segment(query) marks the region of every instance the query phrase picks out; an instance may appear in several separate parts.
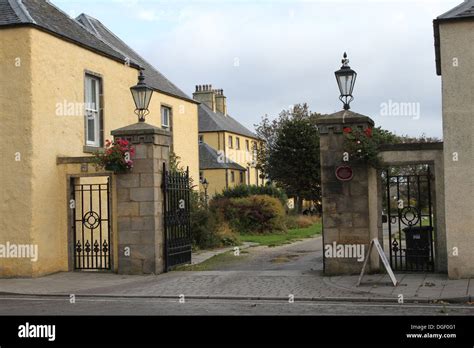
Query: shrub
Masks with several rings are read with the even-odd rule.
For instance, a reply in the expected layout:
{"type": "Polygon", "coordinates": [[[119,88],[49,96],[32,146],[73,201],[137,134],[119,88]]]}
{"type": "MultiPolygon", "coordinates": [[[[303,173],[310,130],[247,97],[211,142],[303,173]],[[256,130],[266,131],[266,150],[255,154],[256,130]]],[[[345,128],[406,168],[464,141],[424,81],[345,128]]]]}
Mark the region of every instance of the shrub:
{"type": "Polygon", "coordinates": [[[318,217],[302,215],[289,215],[286,217],[286,221],[285,223],[287,228],[289,229],[293,229],[306,228],[310,227],[321,219],[318,217]]]}
{"type": "Polygon", "coordinates": [[[197,192],[192,192],[191,199],[191,210],[190,214],[191,230],[193,247],[199,249],[205,249],[214,248],[222,246],[229,246],[237,244],[237,238],[234,232],[224,223],[218,222],[216,213],[206,208],[202,203],[197,192]]]}
{"type": "Polygon", "coordinates": [[[232,188],[224,189],[222,193],[215,196],[215,199],[226,198],[240,198],[252,196],[257,195],[266,195],[277,198],[282,204],[282,205],[286,205],[288,198],[284,191],[270,185],[261,186],[251,185],[239,185],[232,188]]]}
{"type": "Polygon", "coordinates": [[[199,209],[197,210],[191,211],[191,221],[192,241],[194,246],[200,248],[200,249],[216,247],[220,245],[220,241],[217,234],[217,228],[214,216],[208,211],[204,209],[199,209]]]}
{"type": "Polygon", "coordinates": [[[286,232],[285,219],[285,212],[282,204],[277,198],[266,195],[251,195],[253,196],[238,198],[227,198],[223,197],[215,199],[211,202],[212,208],[219,220],[223,222],[227,222],[231,228],[239,233],[256,233],[260,234],[276,232],[286,232]]]}

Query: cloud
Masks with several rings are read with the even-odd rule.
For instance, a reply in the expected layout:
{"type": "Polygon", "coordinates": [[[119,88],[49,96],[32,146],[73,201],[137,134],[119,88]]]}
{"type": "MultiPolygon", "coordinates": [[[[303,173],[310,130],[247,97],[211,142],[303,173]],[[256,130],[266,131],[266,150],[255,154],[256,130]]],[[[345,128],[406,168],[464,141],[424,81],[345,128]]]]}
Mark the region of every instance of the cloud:
{"type": "MultiPolygon", "coordinates": [[[[459,0],[401,1],[246,1],[163,1],[135,2],[136,12],[114,13],[117,17],[133,16],[142,22],[116,19],[117,27],[111,26],[112,31],[120,30],[127,34],[141,32],[140,37],[126,41],[183,90],[192,93],[194,85],[212,83],[215,88],[223,88],[228,98],[229,112],[249,127],[258,122],[263,114],[277,115],[282,109],[299,102],[308,102],[313,110],[324,113],[337,111],[341,108],[334,73],[340,66],[342,52],[348,52],[352,68],[359,72],[354,93],[353,110],[373,117],[378,124],[398,133],[416,135],[423,133],[441,137],[441,92],[440,79],[435,73],[432,19],[458,4],[459,0]],[[419,121],[384,117],[380,116],[380,104],[389,100],[400,102],[415,102],[420,104],[421,113],[419,121]],[[122,27],[126,22],[130,29],[122,27]]],[[[129,1],[115,0],[128,7],[129,1]]]]}

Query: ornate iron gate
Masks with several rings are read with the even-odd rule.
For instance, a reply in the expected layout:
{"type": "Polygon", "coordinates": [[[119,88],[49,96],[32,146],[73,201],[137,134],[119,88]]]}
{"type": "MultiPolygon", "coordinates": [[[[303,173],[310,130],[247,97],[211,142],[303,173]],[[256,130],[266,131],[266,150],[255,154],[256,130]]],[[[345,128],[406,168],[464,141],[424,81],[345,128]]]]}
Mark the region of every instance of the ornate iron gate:
{"type": "Polygon", "coordinates": [[[169,271],[175,266],[191,262],[192,240],[191,235],[190,212],[190,197],[189,168],[185,172],[171,171],[167,171],[165,165],[163,165],[163,182],[164,206],[165,260],[165,270],[169,271]]]}
{"type": "Polygon", "coordinates": [[[426,174],[404,175],[391,175],[388,169],[386,173],[386,202],[391,267],[398,271],[434,271],[434,245],[433,212],[431,198],[431,184],[432,176],[428,166],[426,174]]]}
{"type": "Polygon", "coordinates": [[[110,237],[109,180],[107,177],[107,182],[102,184],[79,184],[73,183],[72,197],[73,201],[73,224],[74,246],[74,268],[77,270],[111,270],[110,237]]]}

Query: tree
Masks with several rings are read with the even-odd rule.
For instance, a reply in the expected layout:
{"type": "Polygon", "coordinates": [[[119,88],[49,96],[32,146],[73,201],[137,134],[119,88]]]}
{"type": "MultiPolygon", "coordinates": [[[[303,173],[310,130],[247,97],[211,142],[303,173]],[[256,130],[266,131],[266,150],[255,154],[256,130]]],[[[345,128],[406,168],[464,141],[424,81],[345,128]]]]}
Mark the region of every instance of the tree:
{"type": "Polygon", "coordinates": [[[267,115],[263,117],[261,123],[255,127],[257,134],[265,143],[259,150],[257,154],[257,167],[264,173],[266,177],[278,187],[283,188],[289,197],[295,198],[298,213],[302,211],[302,200],[321,200],[319,136],[315,118],[319,115],[310,111],[307,104],[298,104],[291,110],[283,110],[276,119],[270,121],[267,115]]]}

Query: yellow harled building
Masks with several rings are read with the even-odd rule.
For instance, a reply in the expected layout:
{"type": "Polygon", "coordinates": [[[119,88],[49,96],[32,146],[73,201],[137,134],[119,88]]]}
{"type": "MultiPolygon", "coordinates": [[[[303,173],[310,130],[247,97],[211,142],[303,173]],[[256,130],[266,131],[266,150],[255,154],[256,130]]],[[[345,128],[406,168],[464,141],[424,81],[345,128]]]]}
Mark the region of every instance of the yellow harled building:
{"type": "MultiPolygon", "coordinates": [[[[171,133],[174,152],[181,158],[182,165],[189,167],[190,175],[198,181],[199,174],[198,129],[198,102],[189,97],[107,28],[98,20],[84,14],[73,19],[49,2],[42,0],[0,0],[0,137],[2,141],[0,175],[0,244],[2,248],[21,245],[38,247],[38,258],[17,257],[11,253],[0,258],[0,277],[19,276],[28,277],[75,269],[74,252],[77,242],[72,228],[84,216],[74,215],[71,201],[75,196],[76,212],[81,207],[89,224],[103,223],[103,237],[99,246],[112,256],[112,270],[118,264],[113,262],[118,252],[116,240],[117,218],[111,212],[116,211],[115,176],[110,172],[96,170],[89,160],[94,152],[103,148],[106,140],[111,138],[110,131],[138,122],[130,87],[136,85],[140,69],[144,69],[145,81],[154,90],[146,122],[154,126],[168,129],[171,133]],[[94,202],[98,200],[103,204],[94,207],[89,195],[95,195],[94,202]],[[102,216],[100,220],[93,218],[96,212],[102,216]]],[[[86,248],[96,248],[94,241],[86,248]]]]}
{"type": "MultiPolygon", "coordinates": [[[[222,89],[213,89],[211,85],[197,85],[193,94],[193,99],[199,102],[199,151],[200,183],[205,179],[208,184],[207,190],[209,197],[221,192],[225,189],[240,185],[255,185],[260,186],[265,184],[265,180],[256,166],[256,152],[261,143],[257,136],[228,114],[226,98],[222,89]]],[[[203,189],[201,184],[201,193],[203,189]]]]}

